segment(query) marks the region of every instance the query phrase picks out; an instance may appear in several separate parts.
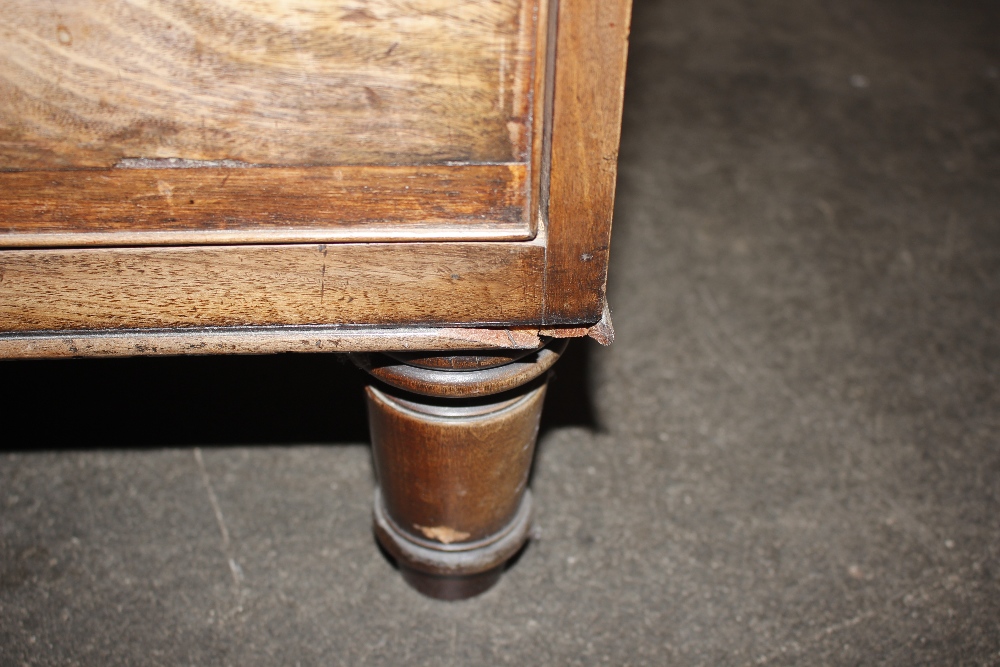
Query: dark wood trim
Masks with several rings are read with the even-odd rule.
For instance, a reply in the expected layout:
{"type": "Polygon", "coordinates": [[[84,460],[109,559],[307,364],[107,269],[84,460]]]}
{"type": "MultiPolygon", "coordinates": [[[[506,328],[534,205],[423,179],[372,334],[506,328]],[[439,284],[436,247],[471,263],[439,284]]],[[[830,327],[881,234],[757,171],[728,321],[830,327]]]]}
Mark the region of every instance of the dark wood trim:
{"type": "Polygon", "coordinates": [[[375,501],[375,534],[382,545],[397,561],[405,579],[424,594],[449,600],[480,594],[498,580],[502,567],[527,540],[531,517],[531,497],[527,487],[549,370],[565,346],[564,342],[503,365],[473,370],[465,368],[468,358],[444,356],[437,368],[411,367],[377,355],[356,357],[359,364],[386,384],[376,383],[367,387],[369,421],[378,486],[375,501]]]}
{"type": "Polygon", "coordinates": [[[560,0],[558,9],[550,165],[544,319],[547,324],[598,322],[604,310],[608,255],[617,164],[631,0],[560,0]]]}
{"type": "Polygon", "coordinates": [[[527,205],[529,187],[526,164],[497,165],[312,167],[308,168],[233,168],[127,169],[0,173],[0,247],[46,247],[107,246],[442,240],[526,240],[534,236],[527,205]]]}
{"type": "Polygon", "coordinates": [[[536,40],[535,44],[532,88],[531,159],[529,170],[531,182],[530,189],[529,215],[533,225],[533,231],[537,232],[538,225],[544,216],[543,191],[547,184],[548,174],[546,164],[547,151],[546,136],[549,125],[548,109],[550,105],[551,92],[550,79],[552,61],[554,56],[553,39],[554,34],[551,8],[556,0],[540,0],[535,3],[536,21],[536,40]]]}

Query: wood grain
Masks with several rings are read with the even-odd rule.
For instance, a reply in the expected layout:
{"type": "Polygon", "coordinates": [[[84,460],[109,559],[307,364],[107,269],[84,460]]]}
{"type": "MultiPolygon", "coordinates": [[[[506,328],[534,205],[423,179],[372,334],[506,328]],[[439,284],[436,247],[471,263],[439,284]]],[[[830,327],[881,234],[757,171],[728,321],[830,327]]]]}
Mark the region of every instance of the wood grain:
{"type": "Polygon", "coordinates": [[[123,158],[227,159],[270,165],[404,164],[526,161],[529,153],[536,0],[485,0],[477,3],[446,0],[119,0],[0,0],[0,169],[33,170],[112,166],[123,158]]]}
{"type": "Polygon", "coordinates": [[[619,143],[631,0],[560,0],[558,14],[550,165],[544,318],[546,324],[595,323],[601,320],[604,311],[607,267],[619,143]]]}
{"type": "Polygon", "coordinates": [[[544,385],[532,387],[514,400],[507,396],[502,400],[465,409],[442,407],[432,402],[424,403],[416,396],[396,397],[370,385],[367,390],[369,414],[376,471],[387,514],[409,538],[432,548],[455,543],[480,541],[496,535],[510,522],[517,510],[526,487],[545,391],[544,385]]]}
{"type": "Polygon", "coordinates": [[[526,208],[527,188],[524,164],[473,166],[379,167],[129,169],[0,173],[0,247],[305,242],[496,239],[527,239],[533,235],[526,208]]]}
{"type": "Polygon", "coordinates": [[[358,244],[11,250],[0,251],[0,331],[289,325],[528,325],[539,323],[544,249],[538,242],[455,242],[449,243],[358,244]]]}
{"type": "Polygon", "coordinates": [[[419,591],[437,598],[456,599],[473,596],[492,586],[500,575],[500,568],[525,542],[530,527],[531,499],[527,487],[549,370],[560,352],[544,349],[508,364],[473,370],[443,370],[451,365],[446,361],[440,368],[412,367],[370,354],[355,358],[361,366],[383,381],[387,377],[380,372],[391,368],[389,384],[374,384],[367,387],[369,422],[378,484],[374,512],[375,533],[380,543],[396,560],[405,579],[419,591]],[[398,390],[404,385],[418,394],[398,390]]]}
{"type": "Polygon", "coordinates": [[[457,351],[509,349],[530,351],[541,345],[537,332],[502,329],[443,327],[377,327],[280,326],[276,327],[238,327],[150,330],[79,330],[64,332],[30,332],[0,333],[0,358],[25,358],[115,357],[225,354],[265,354],[289,352],[362,352],[418,350],[425,351],[457,351]]]}
{"type": "Polygon", "coordinates": [[[554,20],[556,0],[538,0],[537,5],[535,56],[536,60],[533,70],[532,116],[530,177],[531,177],[529,196],[530,218],[533,224],[533,232],[537,233],[538,227],[544,224],[547,203],[543,202],[543,193],[547,198],[548,160],[549,149],[548,144],[551,121],[550,112],[552,92],[551,76],[554,65],[554,20]]]}

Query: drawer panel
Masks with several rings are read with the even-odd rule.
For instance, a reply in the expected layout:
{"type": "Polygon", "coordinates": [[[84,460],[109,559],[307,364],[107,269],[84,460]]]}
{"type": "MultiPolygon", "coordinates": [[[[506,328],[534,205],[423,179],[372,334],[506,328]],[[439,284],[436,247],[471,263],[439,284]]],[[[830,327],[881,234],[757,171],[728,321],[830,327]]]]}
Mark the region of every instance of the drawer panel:
{"type": "Polygon", "coordinates": [[[0,169],[39,170],[122,165],[128,159],[184,158],[190,160],[229,160],[258,165],[319,165],[481,163],[526,161],[529,153],[536,0],[490,0],[478,3],[447,0],[54,0],[0,0],[0,169]]]}
{"type": "Polygon", "coordinates": [[[533,235],[527,208],[526,166],[522,164],[499,165],[370,167],[127,169],[0,173],[0,247],[175,245],[242,243],[449,240],[526,240],[533,235]]]}
{"type": "Polygon", "coordinates": [[[80,330],[297,325],[365,325],[396,326],[470,324],[536,325],[541,322],[545,247],[537,241],[524,242],[380,243],[364,244],[176,247],[148,248],[18,249],[0,251],[0,331],[80,330]]]}

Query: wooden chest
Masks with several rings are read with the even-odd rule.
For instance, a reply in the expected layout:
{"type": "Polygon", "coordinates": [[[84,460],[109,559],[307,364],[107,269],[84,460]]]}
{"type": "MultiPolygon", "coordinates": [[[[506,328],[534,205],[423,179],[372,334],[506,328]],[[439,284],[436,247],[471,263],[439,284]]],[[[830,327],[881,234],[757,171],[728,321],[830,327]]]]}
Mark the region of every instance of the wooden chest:
{"type": "MultiPolygon", "coordinates": [[[[38,357],[281,352],[285,351],[396,352],[395,357],[357,357],[387,387],[481,402],[496,421],[504,401],[521,400],[545,378],[550,339],[584,335],[609,338],[605,289],[630,5],[629,0],[78,0],[0,0],[0,357],[38,357]]],[[[439,500],[395,499],[427,515],[397,526],[400,508],[387,501],[389,526],[406,545],[389,551],[433,582],[422,589],[446,596],[440,582],[494,571],[498,563],[428,565],[405,549],[451,554],[489,551],[523,508],[525,468],[500,485],[509,497],[486,531],[437,477],[429,481],[439,500]]],[[[424,414],[418,421],[442,443],[441,419],[469,427],[477,415],[424,414]]],[[[373,429],[393,443],[402,436],[377,423],[381,394],[372,403],[373,429]]],[[[475,477],[494,464],[477,459],[464,474],[475,477]]],[[[378,470],[383,490],[387,485],[389,455],[378,470]]],[[[538,416],[532,407],[511,434],[538,416]]],[[[535,442],[532,431],[511,438],[535,442]]]]}

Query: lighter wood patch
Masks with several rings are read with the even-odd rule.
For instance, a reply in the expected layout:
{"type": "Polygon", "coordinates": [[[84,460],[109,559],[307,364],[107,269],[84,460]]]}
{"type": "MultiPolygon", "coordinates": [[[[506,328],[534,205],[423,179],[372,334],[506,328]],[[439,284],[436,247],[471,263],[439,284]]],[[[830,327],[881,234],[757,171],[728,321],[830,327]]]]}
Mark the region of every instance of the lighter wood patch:
{"type": "Polygon", "coordinates": [[[438,541],[444,544],[463,541],[470,537],[470,533],[459,531],[451,527],[445,526],[423,527],[425,526],[413,525],[416,529],[423,533],[425,537],[438,541]]]}

